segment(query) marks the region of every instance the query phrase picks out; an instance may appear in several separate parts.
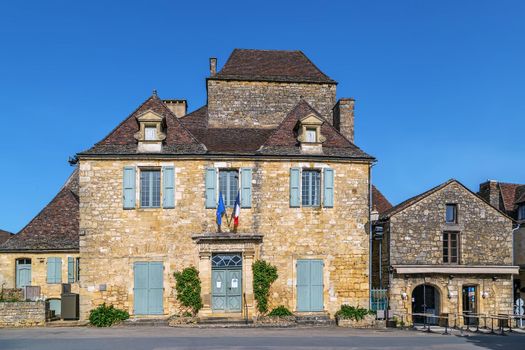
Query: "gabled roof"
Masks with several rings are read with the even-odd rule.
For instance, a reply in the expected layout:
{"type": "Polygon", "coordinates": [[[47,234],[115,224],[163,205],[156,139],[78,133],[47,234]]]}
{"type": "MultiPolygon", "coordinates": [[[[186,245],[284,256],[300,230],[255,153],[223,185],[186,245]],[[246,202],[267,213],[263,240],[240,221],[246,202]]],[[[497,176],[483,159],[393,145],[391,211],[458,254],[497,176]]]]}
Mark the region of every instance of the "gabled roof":
{"type": "Polygon", "coordinates": [[[517,198],[515,202],[516,204],[520,204],[525,203],[525,185],[521,185],[523,186],[518,187],[516,191],[516,198],[517,198]]]}
{"type": "Polygon", "coordinates": [[[139,131],[139,124],[137,117],[150,110],[155,113],[165,118],[166,136],[161,153],[178,154],[198,154],[205,153],[206,149],[189,131],[169,109],[156,94],[153,94],[130,115],[102,140],[86,151],[80,153],[79,155],[102,154],[136,154],[138,147],[136,139],[134,137],[135,133],[139,131]]]}
{"type": "Polygon", "coordinates": [[[0,229],[0,245],[2,244],[10,238],[12,237],[12,233],[7,231],[3,230],[0,229]]]}
{"type": "Polygon", "coordinates": [[[455,179],[451,179],[427,191],[406,200],[391,208],[382,214],[380,216],[380,220],[385,220],[409,207],[417,203],[427,197],[431,195],[453,183],[457,184],[473,195],[478,198],[489,206],[493,208],[509,219],[512,220],[507,214],[497,208],[493,207],[489,204],[481,197],[477,194],[473,192],[461,183],[455,179]]]}
{"type": "Polygon", "coordinates": [[[516,203],[518,203],[519,197],[521,190],[519,192],[520,187],[525,187],[525,185],[510,183],[506,183],[498,182],[498,187],[499,187],[505,211],[509,212],[513,211],[516,203]]]}
{"type": "Polygon", "coordinates": [[[79,247],[79,210],[78,187],[78,167],[68,179],[57,195],[18,233],[12,237],[0,246],[0,251],[78,251],[79,247]]]}
{"type": "Polygon", "coordinates": [[[375,185],[372,185],[372,206],[373,210],[375,210],[380,214],[381,214],[392,208],[392,205],[386,198],[377,188],[375,185]]]}
{"type": "Polygon", "coordinates": [[[326,75],[308,59],[304,53],[300,51],[268,50],[240,49],[234,49],[223,68],[215,76],[208,78],[214,80],[237,80],[260,81],[287,82],[316,83],[324,83],[335,84],[337,83],[326,75]]]}

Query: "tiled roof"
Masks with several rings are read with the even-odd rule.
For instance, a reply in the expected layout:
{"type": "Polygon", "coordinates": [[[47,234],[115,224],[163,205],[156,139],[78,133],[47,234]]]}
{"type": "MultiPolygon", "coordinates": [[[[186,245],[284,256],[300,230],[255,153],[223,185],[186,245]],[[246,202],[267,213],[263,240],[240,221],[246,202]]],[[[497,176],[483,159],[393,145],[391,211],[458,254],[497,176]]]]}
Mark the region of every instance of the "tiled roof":
{"type": "Polygon", "coordinates": [[[516,189],[516,198],[517,198],[515,202],[516,204],[520,204],[525,202],[525,185],[522,185],[516,189]]]}
{"type": "Polygon", "coordinates": [[[0,245],[2,244],[10,238],[12,237],[12,233],[7,231],[3,230],[0,229],[0,245]]]}
{"type": "Polygon", "coordinates": [[[78,188],[78,167],[72,174],[59,192],[44,209],[33,218],[22,230],[0,246],[0,251],[52,251],[75,250],[79,250],[79,211],[78,188]]]}
{"type": "Polygon", "coordinates": [[[373,209],[377,211],[380,215],[381,214],[392,208],[392,205],[386,198],[377,188],[376,186],[372,185],[372,203],[373,209]]]}
{"type": "Polygon", "coordinates": [[[505,183],[499,182],[498,184],[503,202],[505,212],[509,212],[513,211],[518,199],[517,189],[524,185],[509,183],[505,183]]]}
{"type": "Polygon", "coordinates": [[[208,79],[229,80],[269,81],[290,82],[327,83],[333,84],[337,83],[326,75],[309,60],[303,52],[299,51],[265,50],[234,49],[223,68],[213,77],[208,79]]]}
{"type": "Polygon", "coordinates": [[[165,122],[166,136],[161,153],[176,154],[196,154],[205,153],[205,148],[186,128],[158,97],[155,93],[149,98],[136,110],[101,141],[96,144],[90,149],[80,153],[80,155],[101,154],[136,154],[138,146],[134,134],[139,131],[139,124],[136,117],[150,110],[164,117],[165,122]]]}

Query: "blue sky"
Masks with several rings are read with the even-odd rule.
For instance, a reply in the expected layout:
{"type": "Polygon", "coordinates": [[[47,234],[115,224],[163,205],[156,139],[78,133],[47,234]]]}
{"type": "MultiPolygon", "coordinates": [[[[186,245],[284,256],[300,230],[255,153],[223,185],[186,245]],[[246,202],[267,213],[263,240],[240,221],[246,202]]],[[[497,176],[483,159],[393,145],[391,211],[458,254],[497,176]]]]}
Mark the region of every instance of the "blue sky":
{"type": "Polygon", "coordinates": [[[356,144],[379,159],[373,173],[374,181],[391,202],[396,203],[454,177],[475,191],[485,179],[525,183],[523,132],[525,105],[525,1],[519,1],[297,1],[267,0],[263,2],[241,1],[88,1],[5,1],[0,4],[0,119],[2,130],[0,140],[0,228],[17,232],[52,199],[72,170],[67,161],[68,157],[88,148],[103,137],[157,88],[160,98],[186,98],[192,111],[205,103],[205,78],[208,73],[208,57],[216,56],[221,68],[233,48],[301,49],[328,75],[338,81],[338,97],[356,97],[356,144]]]}

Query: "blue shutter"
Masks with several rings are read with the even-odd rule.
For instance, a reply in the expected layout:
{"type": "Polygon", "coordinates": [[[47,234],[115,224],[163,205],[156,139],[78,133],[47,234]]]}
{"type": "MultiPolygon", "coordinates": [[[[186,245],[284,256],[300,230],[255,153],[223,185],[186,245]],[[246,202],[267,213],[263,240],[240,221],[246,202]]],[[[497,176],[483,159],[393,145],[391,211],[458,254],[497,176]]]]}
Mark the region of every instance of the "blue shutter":
{"type": "Polygon", "coordinates": [[[148,314],[163,314],[163,292],[164,288],[163,283],[163,266],[162,262],[149,262],[148,281],[148,314]]]}
{"type": "Polygon", "coordinates": [[[319,260],[311,260],[310,263],[310,311],[322,311],[324,307],[323,298],[323,261],[319,260]]]}
{"type": "Polygon", "coordinates": [[[251,207],[252,197],[252,169],[250,168],[242,168],[241,171],[241,187],[242,185],[241,194],[241,207],[244,208],[249,208],[251,207]]]}
{"type": "Polygon", "coordinates": [[[296,265],[297,269],[297,311],[310,311],[310,262],[307,260],[298,260],[296,265]]]}
{"type": "Polygon", "coordinates": [[[136,177],[135,173],[136,173],[135,167],[125,167],[123,173],[123,205],[124,209],[135,209],[135,185],[136,177]]]}
{"type": "Polygon", "coordinates": [[[175,208],[175,172],[173,166],[164,166],[163,169],[163,208],[175,208]]]}
{"type": "Polygon", "coordinates": [[[62,267],[62,262],[61,258],[60,258],[51,257],[47,259],[47,283],[53,284],[57,283],[61,283],[62,279],[61,273],[62,267]]]}
{"type": "Polygon", "coordinates": [[[62,283],[62,259],[60,258],[55,258],[55,279],[56,277],[55,283],[62,283]]]}
{"type": "Polygon", "coordinates": [[[68,283],[74,283],[75,281],[75,269],[74,258],[72,257],[68,257],[68,283]]]}
{"type": "Polygon", "coordinates": [[[300,186],[299,188],[300,180],[300,168],[291,168],[290,171],[290,207],[299,207],[300,205],[300,186]]]}
{"type": "Polygon", "coordinates": [[[324,180],[324,187],[323,206],[326,207],[330,207],[330,208],[334,206],[334,170],[330,168],[325,168],[324,171],[323,182],[324,180]]]}
{"type": "Polygon", "coordinates": [[[205,193],[205,207],[208,208],[216,208],[217,203],[216,202],[216,172],[215,168],[207,168],[206,170],[205,181],[205,188],[206,186],[205,193]]]}

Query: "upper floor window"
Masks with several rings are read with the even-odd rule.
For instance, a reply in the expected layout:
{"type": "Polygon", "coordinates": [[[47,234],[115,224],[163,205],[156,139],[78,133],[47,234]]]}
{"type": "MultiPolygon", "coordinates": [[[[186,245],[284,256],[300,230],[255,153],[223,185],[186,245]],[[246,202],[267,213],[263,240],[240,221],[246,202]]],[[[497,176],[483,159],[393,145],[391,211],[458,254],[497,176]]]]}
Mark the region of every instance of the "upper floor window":
{"type": "Polygon", "coordinates": [[[47,283],[50,284],[57,284],[62,283],[62,259],[58,257],[48,257],[47,260],[47,283]]]}
{"type": "Polygon", "coordinates": [[[140,199],[141,207],[160,207],[160,170],[141,170],[140,179],[140,199]]]}
{"type": "Polygon", "coordinates": [[[458,243],[458,232],[443,232],[443,263],[458,264],[458,250],[459,252],[458,243]]]}
{"type": "Polygon", "coordinates": [[[518,220],[525,220],[525,204],[520,204],[518,208],[518,220]]]}
{"type": "Polygon", "coordinates": [[[145,129],[145,140],[148,141],[152,141],[157,140],[157,130],[156,126],[146,126],[145,129]]]}
{"type": "Polygon", "coordinates": [[[455,204],[446,204],[446,223],[457,223],[457,205],[455,204]]]}
{"type": "Polygon", "coordinates": [[[239,170],[219,170],[219,193],[222,194],[225,206],[228,207],[233,207],[239,190],[239,170]]]}
{"type": "Polygon", "coordinates": [[[320,206],[320,194],[321,176],[320,171],[314,170],[302,170],[302,206],[320,206]]]}
{"type": "Polygon", "coordinates": [[[306,131],[306,136],[305,140],[306,142],[310,142],[312,143],[317,142],[317,130],[313,128],[307,128],[306,131]]]}

